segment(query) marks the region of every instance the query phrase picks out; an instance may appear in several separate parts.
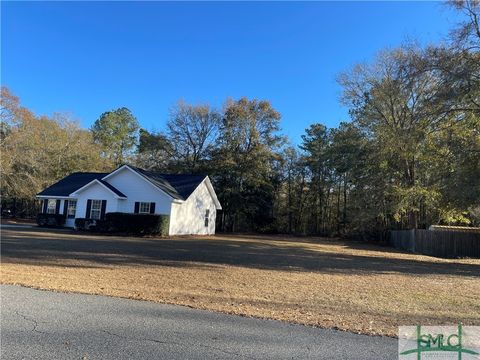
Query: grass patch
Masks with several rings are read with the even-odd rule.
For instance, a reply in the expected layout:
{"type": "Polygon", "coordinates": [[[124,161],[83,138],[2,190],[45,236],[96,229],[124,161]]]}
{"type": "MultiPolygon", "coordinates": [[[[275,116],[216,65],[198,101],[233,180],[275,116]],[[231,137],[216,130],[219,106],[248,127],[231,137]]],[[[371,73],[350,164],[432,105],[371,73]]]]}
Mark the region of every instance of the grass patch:
{"type": "Polygon", "coordinates": [[[236,236],[182,237],[166,239],[102,236],[34,229],[9,229],[2,229],[2,251],[1,282],[60,291],[99,294],[183,305],[234,314],[281,320],[303,324],[369,334],[396,336],[397,326],[416,324],[453,324],[459,321],[472,325],[480,325],[480,259],[449,260],[399,252],[389,248],[360,243],[318,238],[302,238],[271,236],[236,236]]]}

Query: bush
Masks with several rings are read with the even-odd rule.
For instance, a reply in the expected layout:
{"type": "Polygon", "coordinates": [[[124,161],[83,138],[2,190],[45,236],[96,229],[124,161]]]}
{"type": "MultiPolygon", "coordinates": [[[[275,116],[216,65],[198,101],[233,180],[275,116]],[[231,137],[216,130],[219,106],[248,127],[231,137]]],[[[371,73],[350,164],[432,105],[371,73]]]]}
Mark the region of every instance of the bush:
{"type": "Polygon", "coordinates": [[[47,227],[62,227],[65,223],[65,219],[66,219],[65,215],[61,214],[54,214],[39,213],[37,216],[36,220],[38,225],[40,226],[47,227]]]}
{"type": "Polygon", "coordinates": [[[79,218],[75,219],[75,225],[76,229],[103,232],[111,232],[141,235],[158,234],[164,236],[168,235],[169,223],[169,216],[165,215],[145,214],[135,214],[115,212],[113,213],[107,213],[104,220],[98,220],[79,218]]]}
{"type": "Polygon", "coordinates": [[[99,220],[90,219],[82,218],[76,218],[75,221],[75,228],[79,230],[96,230],[97,223],[99,220]]]}
{"type": "Polygon", "coordinates": [[[152,234],[159,234],[163,236],[168,235],[169,223],[169,216],[165,215],[149,214],[135,214],[115,212],[106,214],[106,224],[104,225],[109,231],[143,235],[152,234]]]}

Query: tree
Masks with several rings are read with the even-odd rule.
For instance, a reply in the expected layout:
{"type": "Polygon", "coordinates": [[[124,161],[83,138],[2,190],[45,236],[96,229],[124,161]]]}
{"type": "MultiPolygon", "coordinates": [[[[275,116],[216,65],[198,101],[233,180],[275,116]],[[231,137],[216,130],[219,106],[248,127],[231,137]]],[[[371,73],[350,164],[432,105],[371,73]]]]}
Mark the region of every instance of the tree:
{"type": "Polygon", "coordinates": [[[459,23],[458,26],[451,31],[451,37],[456,47],[468,50],[480,50],[480,1],[476,0],[452,0],[448,2],[449,6],[464,14],[465,16],[465,20],[459,23]]]}
{"type": "Polygon", "coordinates": [[[303,141],[300,147],[305,153],[305,158],[309,173],[309,202],[311,211],[309,219],[310,226],[309,231],[317,234],[326,232],[326,222],[329,191],[329,173],[330,169],[327,166],[327,151],[330,139],[329,138],[330,135],[328,129],[322,124],[315,123],[305,130],[306,134],[301,136],[303,141]]]}
{"type": "Polygon", "coordinates": [[[419,161],[423,144],[430,133],[441,129],[453,106],[452,101],[446,103],[432,101],[442,90],[431,72],[424,68],[415,49],[409,47],[381,53],[373,65],[358,66],[349,74],[344,74],[339,80],[344,89],[344,102],[351,106],[351,112],[356,122],[373,136],[388,163],[396,182],[390,189],[399,200],[395,213],[397,217],[407,213],[410,228],[418,228],[418,216],[422,202],[432,201],[436,195],[433,189],[425,188],[419,181],[418,169],[422,166],[419,161]]]}
{"type": "Polygon", "coordinates": [[[113,161],[116,166],[123,164],[130,154],[137,142],[139,125],[137,120],[128,108],[123,107],[118,109],[103,113],[95,122],[91,130],[93,134],[95,141],[103,146],[106,156],[113,161]]]}
{"type": "Polygon", "coordinates": [[[480,171],[480,117],[470,113],[460,122],[451,119],[452,125],[444,131],[436,133],[429,140],[425,148],[426,156],[432,160],[428,178],[429,183],[436,187],[441,195],[438,200],[438,206],[439,212],[431,214],[430,223],[438,223],[455,224],[459,223],[466,224],[478,223],[480,219],[471,210],[480,204],[480,182],[478,178],[480,171]]]}
{"type": "Polygon", "coordinates": [[[2,86],[0,92],[0,142],[5,141],[7,135],[11,132],[12,128],[21,123],[25,119],[34,117],[33,113],[32,113],[27,109],[21,106],[20,107],[20,103],[19,98],[14,95],[7,87],[2,86]]]}
{"type": "MultiPolygon", "coordinates": [[[[327,151],[327,156],[329,160],[329,165],[333,169],[334,178],[337,183],[337,233],[342,228],[343,232],[347,232],[347,222],[354,222],[358,212],[349,210],[356,204],[349,204],[350,199],[349,195],[361,184],[361,180],[365,177],[366,170],[369,165],[367,161],[368,157],[368,140],[361,130],[353,123],[349,123],[341,122],[339,127],[331,130],[331,138],[329,147],[327,151]],[[340,215],[340,207],[342,209],[340,215]]],[[[367,217],[364,212],[360,216],[367,217]]],[[[362,191],[369,191],[363,187],[362,191]]]]}
{"type": "Polygon", "coordinates": [[[276,222],[277,230],[281,232],[300,234],[305,234],[305,225],[304,216],[306,212],[305,203],[307,192],[307,169],[305,165],[305,159],[296,148],[297,147],[289,146],[282,151],[281,157],[283,166],[281,171],[282,177],[280,190],[276,197],[276,201],[278,209],[276,222]]]}
{"type": "Polygon", "coordinates": [[[174,153],[174,147],[165,134],[160,133],[150,132],[144,129],[140,129],[139,143],[136,160],[137,165],[146,169],[157,170],[166,172],[172,168],[172,164],[174,153]]]}
{"type": "Polygon", "coordinates": [[[217,111],[208,105],[191,105],[180,100],[171,110],[170,118],[167,124],[167,129],[168,141],[173,147],[173,155],[178,164],[178,168],[185,172],[195,172],[199,170],[202,162],[207,159],[211,151],[217,135],[217,131],[221,120],[221,114],[217,111]]]}
{"type": "Polygon", "coordinates": [[[275,171],[279,157],[279,150],[285,139],[278,134],[279,129],[280,115],[267,101],[251,100],[242,98],[236,101],[229,100],[226,104],[223,120],[219,130],[218,148],[215,153],[214,166],[215,171],[214,178],[219,194],[223,209],[224,227],[233,231],[265,228],[271,224],[274,198],[278,186],[279,174],[275,171]]]}
{"type": "Polygon", "coordinates": [[[1,146],[2,160],[1,164],[2,182],[2,196],[8,198],[17,198],[30,199],[42,189],[74,171],[103,171],[111,169],[109,161],[101,157],[101,148],[93,142],[92,134],[87,130],[81,129],[77,123],[69,119],[66,115],[56,114],[52,117],[37,117],[29,110],[20,106],[20,101],[5,88],[2,91],[2,123],[8,125],[8,130],[2,138],[1,146]]]}

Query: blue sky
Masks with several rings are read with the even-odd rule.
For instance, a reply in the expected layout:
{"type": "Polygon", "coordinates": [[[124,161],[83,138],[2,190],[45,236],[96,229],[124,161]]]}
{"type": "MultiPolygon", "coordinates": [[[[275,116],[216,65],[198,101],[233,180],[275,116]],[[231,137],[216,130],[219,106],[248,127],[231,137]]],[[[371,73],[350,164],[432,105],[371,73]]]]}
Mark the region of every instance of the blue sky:
{"type": "Polygon", "coordinates": [[[209,103],[219,108],[227,97],[246,97],[270,100],[274,107],[282,113],[282,130],[297,144],[306,126],[316,121],[331,127],[348,118],[347,110],[339,104],[340,87],[335,82],[336,75],[358,62],[370,60],[382,48],[396,46],[407,39],[416,39],[423,43],[440,41],[458,20],[458,16],[439,2],[310,2],[303,3],[283,2],[204,2],[200,3],[134,2],[1,2],[1,82],[19,96],[23,105],[40,114],[51,114],[56,111],[70,113],[88,128],[102,112],[124,106],[131,110],[145,129],[163,130],[170,108],[179,98],[192,103],[209,103]]]}

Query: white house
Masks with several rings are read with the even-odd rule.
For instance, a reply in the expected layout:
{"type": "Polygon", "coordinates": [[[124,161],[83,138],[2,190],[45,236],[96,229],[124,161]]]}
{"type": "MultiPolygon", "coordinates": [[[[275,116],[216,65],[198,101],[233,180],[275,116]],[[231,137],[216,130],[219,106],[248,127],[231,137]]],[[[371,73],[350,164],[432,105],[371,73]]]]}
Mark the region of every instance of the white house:
{"type": "Polygon", "coordinates": [[[128,165],[124,165],[109,173],[91,173],[77,172],[68,176],[37,194],[37,198],[43,200],[42,212],[52,214],[63,214],[67,217],[65,226],[74,228],[75,218],[103,219],[106,213],[112,212],[162,214],[170,216],[169,235],[204,234],[215,234],[216,211],[222,209],[210,180],[206,175],[178,175],[164,174],[148,171],[128,165]]]}

